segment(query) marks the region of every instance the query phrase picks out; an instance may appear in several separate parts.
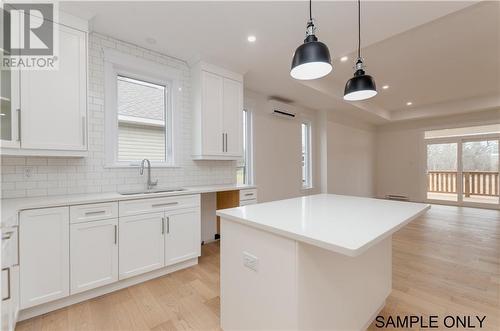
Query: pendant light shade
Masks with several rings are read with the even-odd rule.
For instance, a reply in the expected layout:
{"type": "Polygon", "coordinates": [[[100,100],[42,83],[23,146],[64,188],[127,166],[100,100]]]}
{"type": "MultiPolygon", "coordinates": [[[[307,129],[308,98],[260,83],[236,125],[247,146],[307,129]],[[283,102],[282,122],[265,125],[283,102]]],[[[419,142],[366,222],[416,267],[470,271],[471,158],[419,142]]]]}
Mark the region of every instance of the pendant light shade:
{"type": "Polygon", "coordinates": [[[344,100],[349,101],[359,101],[368,99],[373,97],[377,94],[376,85],[374,80],[372,76],[365,74],[363,59],[362,61],[360,50],[361,42],[360,9],[360,0],[358,0],[358,57],[355,68],[356,70],[353,77],[347,81],[344,91],[344,100]]]}
{"type": "Polygon", "coordinates": [[[354,77],[348,80],[345,86],[344,95],[344,100],[349,101],[358,101],[368,99],[377,95],[376,85],[374,80],[372,76],[366,75],[364,70],[362,68],[363,64],[360,58],[357,63],[360,68],[354,73],[354,77]]]}
{"type": "Polygon", "coordinates": [[[312,18],[312,9],[311,0],[309,2],[310,17],[306,29],[306,37],[303,44],[298,47],[295,52],[293,57],[290,74],[294,79],[303,80],[310,80],[320,78],[325,76],[331,72],[333,68],[331,64],[331,59],[328,47],[323,43],[319,41],[315,34],[315,29],[314,22],[312,18]]]}

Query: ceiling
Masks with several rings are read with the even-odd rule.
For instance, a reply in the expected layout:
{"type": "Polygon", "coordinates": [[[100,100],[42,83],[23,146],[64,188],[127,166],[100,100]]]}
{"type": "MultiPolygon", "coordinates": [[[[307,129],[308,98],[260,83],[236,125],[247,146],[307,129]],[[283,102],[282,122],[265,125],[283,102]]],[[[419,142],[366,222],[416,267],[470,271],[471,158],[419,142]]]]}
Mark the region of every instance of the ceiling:
{"type": "Polygon", "coordinates": [[[356,2],[313,2],[313,15],[317,21],[317,37],[328,45],[334,58],[334,71],[325,78],[313,81],[295,81],[289,75],[291,58],[295,49],[304,38],[308,7],[305,1],[283,2],[258,1],[240,2],[66,2],[60,4],[61,9],[91,21],[92,30],[179,58],[191,63],[201,59],[244,74],[246,88],[270,96],[277,96],[309,108],[349,115],[375,124],[397,120],[435,116],[456,112],[463,112],[500,106],[499,78],[500,68],[500,2],[417,1],[367,1],[362,4],[362,32],[363,52],[368,72],[374,76],[378,85],[379,95],[365,102],[347,103],[342,100],[343,86],[351,75],[357,35],[356,2]],[[246,40],[251,33],[258,38],[253,45],[246,40]],[[339,57],[349,55],[349,61],[340,62],[339,57]],[[385,84],[391,85],[386,91],[380,87],[385,84]],[[406,106],[407,101],[413,101],[411,108],[406,106]]]}

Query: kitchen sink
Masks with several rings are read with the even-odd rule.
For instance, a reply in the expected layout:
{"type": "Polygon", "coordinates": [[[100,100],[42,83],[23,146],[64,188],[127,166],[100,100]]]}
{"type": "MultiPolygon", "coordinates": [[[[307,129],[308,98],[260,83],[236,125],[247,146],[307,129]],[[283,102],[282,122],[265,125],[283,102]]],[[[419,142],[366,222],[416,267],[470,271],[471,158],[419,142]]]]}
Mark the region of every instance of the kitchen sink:
{"type": "Polygon", "coordinates": [[[129,191],[117,192],[121,195],[130,195],[145,194],[149,194],[162,193],[175,192],[184,191],[187,189],[183,188],[157,188],[159,189],[147,190],[133,191],[129,191]]]}

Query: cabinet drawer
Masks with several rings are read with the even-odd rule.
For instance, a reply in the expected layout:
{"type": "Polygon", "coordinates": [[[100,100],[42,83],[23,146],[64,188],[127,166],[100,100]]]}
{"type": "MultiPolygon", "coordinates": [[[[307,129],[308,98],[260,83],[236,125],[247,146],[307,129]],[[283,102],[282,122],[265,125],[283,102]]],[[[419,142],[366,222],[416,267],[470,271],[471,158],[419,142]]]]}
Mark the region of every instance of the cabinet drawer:
{"type": "Polygon", "coordinates": [[[256,199],[253,199],[249,200],[244,200],[240,201],[240,206],[252,205],[257,203],[257,200],[256,199]]]}
{"type": "Polygon", "coordinates": [[[119,201],[119,211],[120,217],[134,215],[157,212],[162,211],[183,208],[197,207],[200,206],[200,194],[194,195],[177,196],[157,198],[152,198],[123,201],[119,201]]]}
{"type": "Polygon", "coordinates": [[[70,223],[76,223],[85,222],[97,220],[109,219],[118,217],[118,202],[108,202],[106,203],[101,203],[80,205],[70,206],[70,223]]]}
{"type": "Polygon", "coordinates": [[[255,189],[243,189],[245,190],[240,190],[240,201],[248,200],[257,199],[257,190],[255,189]]]}

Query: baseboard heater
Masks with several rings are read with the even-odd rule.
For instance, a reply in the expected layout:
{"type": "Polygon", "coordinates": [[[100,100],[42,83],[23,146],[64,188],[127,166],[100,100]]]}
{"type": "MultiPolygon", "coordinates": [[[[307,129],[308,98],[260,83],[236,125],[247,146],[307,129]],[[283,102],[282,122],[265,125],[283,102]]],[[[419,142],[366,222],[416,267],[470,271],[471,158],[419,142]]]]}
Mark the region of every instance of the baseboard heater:
{"type": "Polygon", "coordinates": [[[389,194],[391,195],[387,195],[384,197],[388,200],[403,201],[409,201],[409,200],[408,196],[401,195],[397,195],[389,194]]]}

